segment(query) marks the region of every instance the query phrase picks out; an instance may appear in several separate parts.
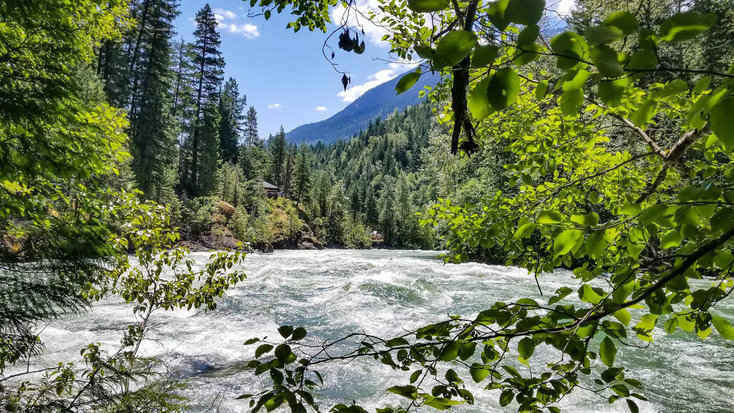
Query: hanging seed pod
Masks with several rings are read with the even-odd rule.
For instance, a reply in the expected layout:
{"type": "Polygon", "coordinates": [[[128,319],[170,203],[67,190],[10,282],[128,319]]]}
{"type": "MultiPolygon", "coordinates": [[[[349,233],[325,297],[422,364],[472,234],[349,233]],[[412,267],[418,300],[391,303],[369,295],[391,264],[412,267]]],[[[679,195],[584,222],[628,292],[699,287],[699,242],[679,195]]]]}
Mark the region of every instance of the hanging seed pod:
{"type": "Polygon", "coordinates": [[[343,87],[345,92],[351,80],[346,74],[344,74],[341,80],[343,87]]]}

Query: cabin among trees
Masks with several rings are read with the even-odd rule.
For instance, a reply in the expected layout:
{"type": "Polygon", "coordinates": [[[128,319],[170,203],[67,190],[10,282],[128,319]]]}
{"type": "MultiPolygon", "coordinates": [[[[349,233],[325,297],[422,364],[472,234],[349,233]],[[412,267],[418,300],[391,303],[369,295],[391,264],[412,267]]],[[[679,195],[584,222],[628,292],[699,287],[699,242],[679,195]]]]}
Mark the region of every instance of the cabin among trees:
{"type": "Polygon", "coordinates": [[[276,198],[282,196],[282,194],[279,187],[270,183],[266,181],[263,181],[263,188],[265,192],[267,197],[272,198],[276,198]]]}

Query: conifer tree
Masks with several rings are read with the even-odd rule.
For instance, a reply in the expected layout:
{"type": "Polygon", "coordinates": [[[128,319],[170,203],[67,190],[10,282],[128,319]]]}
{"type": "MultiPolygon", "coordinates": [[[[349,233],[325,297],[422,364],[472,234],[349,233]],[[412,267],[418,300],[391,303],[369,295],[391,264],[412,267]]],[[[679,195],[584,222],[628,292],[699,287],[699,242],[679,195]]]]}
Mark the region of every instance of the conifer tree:
{"type": "Polygon", "coordinates": [[[286,159],[284,168],[283,173],[283,191],[287,197],[291,198],[293,194],[292,191],[292,180],[294,168],[295,160],[295,149],[291,147],[286,149],[286,159]]]}
{"type": "Polygon", "coordinates": [[[194,116],[190,140],[191,162],[185,173],[185,188],[190,195],[195,196],[202,195],[214,188],[207,186],[211,182],[217,167],[216,156],[212,156],[212,145],[214,153],[218,152],[218,127],[219,117],[217,111],[218,96],[223,74],[224,62],[219,47],[221,43],[221,37],[217,30],[217,22],[210,6],[206,4],[196,15],[197,28],[194,33],[196,39],[190,50],[192,63],[195,70],[193,77],[195,86],[194,95],[194,116]]]}
{"type": "Polygon", "coordinates": [[[226,162],[237,163],[238,148],[243,131],[245,116],[243,111],[246,106],[246,96],[240,96],[239,87],[237,81],[230,77],[225,84],[220,97],[219,104],[220,123],[219,130],[219,151],[221,159],[226,162]]]}
{"type": "MultiPolygon", "coordinates": [[[[177,15],[176,4],[169,0],[149,0],[145,2],[147,7],[145,25],[140,28],[137,53],[141,55],[139,63],[136,68],[135,78],[140,78],[142,83],[134,89],[133,99],[138,109],[130,113],[131,121],[130,131],[133,157],[133,169],[139,187],[146,197],[160,201],[164,193],[169,193],[173,183],[170,179],[170,172],[175,162],[175,139],[174,120],[172,116],[172,100],[170,96],[171,80],[171,46],[170,39],[173,33],[173,21],[177,15]]],[[[131,102],[131,110],[136,107],[131,102]]]]}
{"type": "Polygon", "coordinates": [[[284,184],[284,170],[287,153],[287,145],[285,137],[285,133],[283,127],[281,126],[279,133],[269,140],[270,150],[272,158],[272,163],[270,173],[270,178],[274,184],[280,187],[284,184]]]}
{"type": "Polygon", "coordinates": [[[305,150],[301,150],[299,155],[295,173],[295,191],[296,203],[299,204],[303,199],[303,198],[308,192],[310,188],[310,172],[305,150]]]}
{"type": "Polygon", "coordinates": [[[257,113],[254,107],[250,106],[246,116],[244,129],[245,143],[247,145],[254,145],[259,141],[258,130],[257,117],[257,113]]]}

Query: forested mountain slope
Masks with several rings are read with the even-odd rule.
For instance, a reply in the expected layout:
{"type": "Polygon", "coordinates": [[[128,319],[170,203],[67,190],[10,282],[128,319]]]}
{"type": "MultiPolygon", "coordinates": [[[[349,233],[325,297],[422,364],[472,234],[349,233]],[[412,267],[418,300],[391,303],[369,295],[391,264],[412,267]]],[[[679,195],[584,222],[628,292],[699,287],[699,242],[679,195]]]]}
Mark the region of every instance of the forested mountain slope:
{"type": "Polygon", "coordinates": [[[441,78],[436,74],[429,73],[424,75],[412,89],[400,95],[396,94],[395,87],[401,76],[380,85],[368,91],[337,114],[323,121],[299,126],[287,134],[287,139],[290,143],[299,144],[305,143],[307,144],[319,142],[330,143],[353,136],[367,127],[370,122],[377,118],[384,118],[397,109],[400,110],[420,102],[419,91],[423,90],[425,86],[435,86],[441,78]]]}

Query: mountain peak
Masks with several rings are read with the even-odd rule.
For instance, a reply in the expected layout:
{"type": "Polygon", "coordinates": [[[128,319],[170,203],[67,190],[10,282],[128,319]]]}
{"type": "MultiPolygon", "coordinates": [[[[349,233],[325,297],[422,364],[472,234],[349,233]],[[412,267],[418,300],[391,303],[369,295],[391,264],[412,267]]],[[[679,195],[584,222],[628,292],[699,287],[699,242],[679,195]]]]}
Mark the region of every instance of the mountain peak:
{"type": "Polygon", "coordinates": [[[312,144],[320,141],[327,144],[352,137],[368,126],[369,122],[377,118],[384,118],[397,109],[398,110],[420,103],[419,91],[424,89],[424,86],[434,86],[440,81],[440,75],[431,73],[424,73],[414,87],[400,95],[395,93],[395,86],[402,75],[369,90],[341,111],[325,120],[300,126],[286,134],[288,142],[296,144],[312,144]]]}

